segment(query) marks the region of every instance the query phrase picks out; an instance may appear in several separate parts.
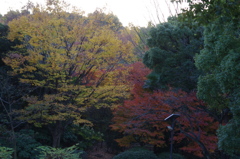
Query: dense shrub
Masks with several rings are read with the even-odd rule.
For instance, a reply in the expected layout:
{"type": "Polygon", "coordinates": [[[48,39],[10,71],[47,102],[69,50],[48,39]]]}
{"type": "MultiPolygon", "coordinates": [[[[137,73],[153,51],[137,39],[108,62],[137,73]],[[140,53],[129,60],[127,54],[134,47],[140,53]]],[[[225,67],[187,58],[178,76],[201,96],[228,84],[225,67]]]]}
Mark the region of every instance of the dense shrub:
{"type": "Polygon", "coordinates": [[[11,159],[12,157],[13,149],[12,148],[4,147],[0,146],[0,158],[3,159],[11,159]]]}
{"type": "MultiPolygon", "coordinates": [[[[41,146],[41,143],[35,140],[36,133],[33,130],[23,129],[15,133],[16,137],[16,147],[18,159],[35,159],[37,152],[35,149],[36,147],[41,146]]],[[[5,133],[0,132],[1,136],[0,141],[0,145],[6,147],[13,147],[13,145],[10,134],[9,135],[7,131],[5,133]]],[[[0,159],[1,159],[1,155],[0,154],[0,159]]]]}
{"type": "Polygon", "coordinates": [[[138,149],[140,150],[135,149],[133,150],[129,150],[121,153],[113,157],[113,159],[158,159],[158,157],[152,152],[148,150],[138,149]]]}
{"type": "Polygon", "coordinates": [[[16,133],[17,139],[17,150],[18,158],[23,159],[35,159],[37,152],[35,149],[36,147],[41,146],[41,143],[40,143],[35,140],[35,132],[32,130],[23,129],[16,133]]]}
{"type": "Polygon", "coordinates": [[[77,150],[77,146],[73,145],[75,146],[73,146],[66,148],[55,148],[48,146],[41,146],[37,147],[37,149],[36,150],[41,154],[36,158],[41,159],[51,159],[49,158],[54,159],[80,159],[81,157],[81,153],[82,155],[83,151],[77,150]]]}
{"type": "MultiPolygon", "coordinates": [[[[165,152],[161,153],[157,155],[159,159],[169,159],[170,157],[170,153],[168,152],[165,152]]],[[[173,153],[172,155],[172,159],[185,159],[185,157],[179,154],[173,153]]]]}
{"type": "Polygon", "coordinates": [[[85,150],[89,148],[98,142],[99,142],[103,141],[103,135],[101,132],[95,131],[92,127],[86,126],[82,126],[72,125],[67,128],[67,131],[65,131],[62,138],[63,140],[62,144],[66,147],[72,145],[77,144],[77,148],[83,150],[85,150]]]}

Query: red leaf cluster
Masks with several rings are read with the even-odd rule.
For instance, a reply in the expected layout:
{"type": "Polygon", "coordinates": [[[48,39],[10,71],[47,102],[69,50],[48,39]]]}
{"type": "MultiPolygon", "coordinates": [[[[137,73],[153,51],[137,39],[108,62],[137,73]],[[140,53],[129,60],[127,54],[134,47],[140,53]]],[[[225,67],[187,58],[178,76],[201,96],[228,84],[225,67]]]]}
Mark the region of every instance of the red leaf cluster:
{"type": "Polygon", "coordinates": [[[165,140],[166,136],[164,134],[169,129],[165,128],[170,124],[163,120],[171,114],[176,113],[181,115],[176,121],[174,140],[176,144],[183,145],[181,149],[190,153],[192,153],[198,156],[202,156],[202,144],[209,152],[213,152],[217,146],[216,130],[219,124],[205,111],[206,107],[202,101],[198,100],[195,93],[187,93],[180,90],[175,90],[171,89],[167,91],[151,91],[143,89],[144,80],[149,71],[148,69],[144,69],[144,67],[140,67],[142,63],[136,63],[137,67],[133,67],[129,79],[134,85],[131,91],[133,97],[129,100],[125,100],[123,105],[118,106],[113,112],[114,115],[112,129],[123,133],[124,137],[116,141],[122,146],[128,146],[134,142],[156,145],[160,147],[166,146],[165,140]]]}

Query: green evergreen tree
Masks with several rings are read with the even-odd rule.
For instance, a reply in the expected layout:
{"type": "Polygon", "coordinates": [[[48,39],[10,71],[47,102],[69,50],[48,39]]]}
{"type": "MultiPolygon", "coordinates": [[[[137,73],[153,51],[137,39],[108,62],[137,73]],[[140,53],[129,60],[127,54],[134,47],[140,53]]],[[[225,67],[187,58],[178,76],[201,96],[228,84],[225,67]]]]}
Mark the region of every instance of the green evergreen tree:
{"type": "Polygon", "coordinates": [[[172,87],[182,89],[185,91],[190,91],[196,88],[197,79],[199,75],[199,71],[195,67],[193,58],[195,54],[199,52],[202,47],[203,43],[202,35],[203,29],[200,27],[189,26],[179,21],[175,18],[169,18],[168,22],[160,24],[150,30],[150,38],[147,42],[150,48],[145,54],[143,60],[144,64],[148,67],[154,71],[148,76],[148,83],[151,88],[163,88],[172,87]]]}
{"type": "MultiPolygon", "coordinates": [[[[191,0],[189,4],[189,8],[182,14],[183,20],[192,22],[194,21],[205,26],[204,39],[204,48],[196,58],[196,66],[203,71],[204,75],[200,76],[198,83],[198,97],[202,99],[209,104],[210,107],[217,109],[223,113],[230,110],[232,118],[226,122],[218,129],[219,148],[232,155],[240,153],[238,143],[240,143],[240,101],[240,82],[239,78],[240,72],[240,67],[239,63],[240,57],[240,22],[239,24],[240,16],[240,0],[200,0],[202,1],[191,0]]],[[[176,0],[181,1],[183,0],[176,0]]]]}
{"type": "Polygon", "coordinates": [[[240,57],[240,33],[239,31],[240,27],[240,23],[222,21],[222,19],[219,19],[207,26],[204,33],[205,41],[204,48],[199,55],[196,56],[196,66],[204,72],[205,74],[199,78],[198,87],[198,96],[206,102],[212,107],[216,108],[220,110],[226,109],[230,109],[233,117],[228,123],[227,125],[220,127],[218,132],[219,142],[219,148],[222,149],[231,154],[235,153],[240,152],[238,143],[240,143],[240,100],[240,81],[239,77],[240,73],[240,63],[239,65],[240,57]]]}

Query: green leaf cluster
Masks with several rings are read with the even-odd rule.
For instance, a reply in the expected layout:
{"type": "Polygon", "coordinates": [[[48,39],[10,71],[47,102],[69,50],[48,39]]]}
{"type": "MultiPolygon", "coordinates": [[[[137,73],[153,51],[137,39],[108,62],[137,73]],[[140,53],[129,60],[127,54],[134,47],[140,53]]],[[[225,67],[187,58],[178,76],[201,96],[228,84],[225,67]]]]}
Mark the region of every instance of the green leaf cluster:
{"type": "Polygon", "coordinates": [[[202,49],[203,41],[202,35],[203,29],[200,27],[193,27],[183,23],[178,22],[177,18],[169,18],[168,22],[159,24],[155,27],[150,30],[150,37],[148,40],[148,45],[150,48],[145,54],[143,60],[144,64],[148,67],[153,70],[148,79],[151,87],[162,88],[171,87],[183,89],[184,91],[188,91],[192,90],[196,88],[197,79],[199,75],[199,71],[195,68],[193,56],[197,53],[199,53],[200,49],[202,49]]]}
{"type": "Polygon", "coordinates": [[[219,139],[218,144],[220,150],[224,150],[224,151],[232,156],[236,156],[234,155],[239,152],[239,147],[240,139],[239,130],[240,132],[239,124],[240,120],[239,119],[237,120],[230,120],[228,124],[223,126],[223,125],[219,127],[217,134],[219,139]]]}
{"type": "Polygon", "coordinates": [[[204,42],[204,48],[200,54],[196,55],[195,59],[198,69],[202,70],[205,74],[199,78],[198,87],[198,96],[205,101],[209,103],[210,106],[220,108],[229,107],[231,102],[235,100],[234,97],[238,91],[239,81],[239,76],[240,66],[238,61],[240,58],[240,49],[239,45],[240,41],[239,34],[240,36],[239,27],[239,23],[237,28],[236,24],[231,22],[224,25],[219,21],[217,21],[206,27],[204,34],[205,41],[204,42]]]}
{"type": "Polygon", "coordinates": [[[75,145],[72,146],[67,148],[54,148],[47,146],[40,146],[35,149],[41,153],[39,156],[36,157],[39,159],[50,159],[48,158],[55,159],[78,159],[82,158],[79,156],[84,152],[77,150],[77,146],[75,145]]]}
{"type": "Polygon", "coordinates": [[[205,101],[212,107],[220,109],[229,108],[233,116],[233,118],[225,125],[220,127],[218,131],[219,143],[219,148],[224,150],[228,153],[233,155],[240,152],[239,145],[237,144],[240,139],[239,131],[240,111],[240,96],[239,91],[240,81],[239,77],[240,73],[240,66],[239,62],[240,58],[240,37],[239,39],[240,34],[239,30],[240,26],[240,23],[236,23],[233,21],[222,24],[220,19],[218,19],[206,28],[204,33],[205,39],[204,49],[202,50],[200,54],[196,56],[196,66],[204,72],[205,74],[199,78],[198,85],[198,96],[205,101]]]}
{"type": "MultiPolygon", "coordinates": [[[[182,16],[179,16],[182,20],[190,22],[190,23],[194,21],[195,22],[202,25],[207,25],[211,23],[217,19],[220,19],[224,21],[232,20],[236,22],[239,21],[239,13],[240,7],[239,0],[192,0],[188,0],[189,5],[190,6],[183,9],[183,14],[180,15],[182,16]]],[[[183,2],[183,0],[174,0],[172,1],[179,2],[183,2]]]]}
{"type": "Polygon", "coordinates": [[[37,151],[35,149],[36,147],[41,146],[41,144],[35,140],[35,134],[33,130],[32,130],[23,129],[16,133],[17,139],[17,150],[18,156],[19,158],[23,158],[34,159],[36,157],[37,151]]]}
{"type": "Polygon", "coordinates": [[[3,159],[11,159],[12,158],[13,150],[12,148],[11,148],[0,146],[0,158],[3,159]]]}
{"type": "Polygon", "coordinates": [[[218,128],[218,147],[231,155],[235,155],[240,153],[239,145],[238,144],[240,140],[239,130],[240,124],[240,93],[239,95],[240,87],[240,63],[239,65],[240,57],[240,25],[239,21],[240,9],[240,4],[238,0],[234,0],[226,1],[224,0],[208,1],[203,0],[199,3],[190,3],[190,9],[184,14],[192,14],[192,18],[200,24],[205,25],[204,38],[204,48],[195,58],[196,67],[203,72],[198,81],[198,97],[208,103],[210,107],[221,111],[225,109],[229,109],[233,117],[218,128]]]}
{"type": "Polygon", "coordinates": [[[77,147],[80,149],[84,150],[92,146],[97,142],[103,141],[103,134],[94,130],[92,127],[86,126],[81,126],[73,125],[75,126],[71,126],[71,128],[64,132],[63,137],[63,141],[66,143],[70,142],[74,143],[78,143],[77,147]]]}

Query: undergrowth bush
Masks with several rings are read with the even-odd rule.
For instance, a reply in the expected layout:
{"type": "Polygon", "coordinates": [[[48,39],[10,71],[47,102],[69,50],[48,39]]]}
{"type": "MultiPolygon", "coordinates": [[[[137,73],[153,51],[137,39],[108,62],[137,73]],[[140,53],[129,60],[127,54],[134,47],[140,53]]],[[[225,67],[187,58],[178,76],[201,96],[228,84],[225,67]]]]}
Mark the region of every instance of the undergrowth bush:
{"type": "Polygon", "coordinates": [[[17,150],[18,158],[21,159],[35,159],[37,152],[35,149],[36,147],[41,146],[41,143],[37,142],[35,139],[35,132],[32,130],[23,129],[16,133],[17,139],[17,150]]]}
{"type": "MultiPolygon", "coordinates": [[[[168,152],[165,152],[161,153],[157,155],[159,159],[169,159],[170,157],[170,153],[168,152]]],[[[172,155],[172,159],[185,159],[185,157],[179,154],[173,153],[172,155]]]]}
{"type": "Polygon", "coordinates": [[[11,148],[0,146],[0,159],[11,159],[12,157],[13,149],[11,148]]]}
{"type": "Polygon", "coordinates": [[[103,134],[94,130],[92,127],[86,126],[81,126],[73,125],[70,127],[68,127],[68,131],[65,131],[63,135],[63,145],[72,145],[77,143],[78,150],[79,149],[83,150],[87,149],[92,146],[96,143],[102,141],[103,141],[103,134]]]}
{"type": "Polygon", "coordinates": [[[77,148],[75,144],[74,146],[73,146],[66,148],[55,148],[48,146],[41,146],[37,147],[37,149],[36,150],[41,154],[36,158],[41,159],[81,159],[81,156],[80,156],[83,152],[84,151],[77,150],[77,148]]]}

